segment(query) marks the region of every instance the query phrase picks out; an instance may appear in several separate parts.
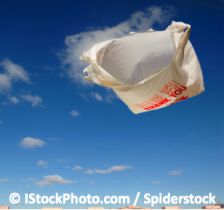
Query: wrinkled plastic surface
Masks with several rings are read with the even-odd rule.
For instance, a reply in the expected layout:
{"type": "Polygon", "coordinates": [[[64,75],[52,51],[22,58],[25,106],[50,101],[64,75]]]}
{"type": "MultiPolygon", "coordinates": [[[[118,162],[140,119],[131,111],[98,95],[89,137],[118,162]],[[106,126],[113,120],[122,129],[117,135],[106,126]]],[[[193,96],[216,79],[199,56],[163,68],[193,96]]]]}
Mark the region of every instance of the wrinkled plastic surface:
{"type": "Polygon", "coordinates": [[[120,38],[106,41],[95,45],[80,57],[90,64],[84,71],[87,80],[106,87],[112,88],[118,96],[129,108],[133,113],[139,113],[159,109],[194,96],[204,91],[204,85],[202,71],[195,52],[189,40],[191,25],[173,21],[171,25],[164,31],[149,31],[141,33],[136,33],[120,38]]]}

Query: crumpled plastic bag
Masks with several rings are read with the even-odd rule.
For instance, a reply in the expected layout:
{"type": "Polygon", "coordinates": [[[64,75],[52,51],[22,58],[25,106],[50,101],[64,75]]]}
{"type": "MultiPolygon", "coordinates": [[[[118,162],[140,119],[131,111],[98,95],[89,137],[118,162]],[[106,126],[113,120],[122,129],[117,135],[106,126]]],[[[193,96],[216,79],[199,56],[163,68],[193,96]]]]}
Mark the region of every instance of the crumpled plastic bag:
{"type": "Polygon", "coordinates": [[[129,108],[135,114],[162,108],[194,96],[199,94],[204,91],[204,85],[202,71],[196,54],[189,40],[191,26],[182,22],[174,22],[163,31],[155,31],[151,29],[145,32],[135,33],[131,33],[127,36],[102,42],[95,45],[87,51],[82,54],[81,59],[90,64],[84,69],[85,79],[102,86],[112,89],[118,96],[129,108]]]}

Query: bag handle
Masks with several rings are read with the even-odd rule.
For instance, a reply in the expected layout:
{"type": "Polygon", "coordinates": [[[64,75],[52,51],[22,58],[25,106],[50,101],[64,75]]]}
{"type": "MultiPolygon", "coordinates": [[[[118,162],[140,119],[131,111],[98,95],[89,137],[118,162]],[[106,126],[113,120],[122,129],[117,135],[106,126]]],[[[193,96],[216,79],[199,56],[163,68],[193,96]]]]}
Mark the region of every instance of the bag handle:
{"type": "Polygon", "coordinates": [[[181,33],[182,33],[180,38],[179,41],[176,52],[176,65],[179,66],[180,66],[183,60],[184,56],[184,50],[187,43],[189,39],[191,29],[191,25],[183,23],[184,22],[177,22],[173,21],[171,25],[167,28],[170,29],[174,32],[181,33]]]}

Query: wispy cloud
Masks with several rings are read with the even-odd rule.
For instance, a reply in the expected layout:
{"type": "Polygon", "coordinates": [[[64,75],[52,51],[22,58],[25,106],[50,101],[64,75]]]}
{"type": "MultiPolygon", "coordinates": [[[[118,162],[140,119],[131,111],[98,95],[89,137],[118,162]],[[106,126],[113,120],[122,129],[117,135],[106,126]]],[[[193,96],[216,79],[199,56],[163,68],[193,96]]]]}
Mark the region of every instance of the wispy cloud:
{"type": "Polygon", "coordinates": [[[103,101],[103,97],[97,92],[91,92],[90,95],[91,96],[97,100],[98,101],[103,101]]]}
{"type": "Polygon", "coordinates": [[[91,185],[95,184],[97,182],[94,180],[90,180],[89,183],[91,185]]]}
{"type": "Polygon", "coordinates": [[[42,168],[47,168],[48,166],[48,162],[43,160],[39,160],[38,162],[37,160],[37,166],[41,167],[42,168]]]}
{"type": "Polygon", "coordinates": [[[154,180],[149,183],[153,185],[157,185],[161,184],[161,181],[160,180],[154,180]]]}
{"type": "Polygon", "coordinates": [[[57,158],[56,161],[58,163],[63,165],[68,163],[66,162],[68,161],[66,161],[61,158],[57,158]]]}
{"type": "Polygon", "coordinates": [[[79,59],[80,55],[86,50],[95,44],[106,40],[121,37],[127,34],[132,31],[142,31],[147,30],[155,24],[163,24],[168,21],[173,17],[174,13],[174,8],[169,7],[152,6],[143,11],[139,11],[131,15],[129,19],[119,23],[117,25],[110,27],[106,27],[99,29],[88,31],[81,32],[67,37],[65,39],[66,48],[61,54],[60,56],[62,63],[68,74],[71,79],[76,82],[83,84],[87,84],[83,79],[82,73],[82,69],[83,65],[79,59]]]}
{"type": "Polygon", "coordinates": [[[29,178],[24,178],[20,180],[23,182],[36,182],[37,180],[38,179],[31,177],[27,177],[29,178]]]}
{"type": "Polygon", "coordinates": [[[20,99],[18,97],[14,96],[9,96],[8,99],[10,103],[15,104],[19,104],[20,103],[20,99]]]}
{"type": "Polygon", "coordinates": [[[56,137],[52,136],[54,137],[49,137],[46,139],[47,141],[57,143],[55,142],[59,143],[57,142],[63,142],[63,139],[58,137],[56,137]]]}
{"type": "Polygon", "coordinates": [[[9,179],[5,178],[0,178],[0,184],[6,183],[10,180],[9,179]]]}
{"type": "Polygon", "coordinates": [[[184,171],[181,169],[174,169],[176,170],[172,170],[168,171],[168,175],[171,176],[181,176],[182,175],[184,171]]]}
{"type": "Polygon", "coordinates": [[[6,59],[1,62],[0,63],[0,91],[1,93],[8,92],[12,89],[13,84],[20,81],[21,82],[30,83],[30,79],[28,74],[27,72],[22,66],[15,63],[8,59],[6,59]]]}
{"type": "Polygon", "coordinates": [[[111,103],[118,98],[115,93],[108,89],[105,89],[103,92],[105,93],[100,93],[96,91],[92,91],[88,93],[82,93],[80,94],[83,99],[88,100],[92,98],[99,102],[102,102],[111,103]]]}
{"type": "Polygon", "coordinates": [[[58,175],[46,175],[48,176],[44,176],[42,179],[35,182],[36,184],[37,185],[41,187],[53,185],[57,184],[61,185],[70,184],[74,183],[74,181],[67,179],[64,178],[58,175]]]}
{"type": "Polygon", "coordinates": [[[25,149],[31,149],[38,148],[42,147],[46,145],[46,142],[40,139],[31,137],[25,137],[24,140],[23,138],[19,144],[19,146],[25,149]]]}
{"type": "Polygon", "coordinates": [[[90,175],[95,174],[95,170],[93,169],[88,169],[84,172],[88,175],[90,175]]]}
{"type": "Polygon", "coordinates": [[[33,107],[40,106],[42,105],[42,99],[41,97],[37,95],[27,94],[19,95],[18,93],[15,95],[11,95],[12,91],[14,90],[13,87],[14,84],[20,82],[31,84],[31,81],[28,73],[23,66],[19,65],[8,59],[4,59],[6,60],[0,61],[0,93],[6,95],[8,100],[5,104],[18,104],[22,102],[26,102],[30,103],[33,107]]]}
{"type": "Polygon", "coordinates": [[[21,98],[22,100],[27,102],[31,104],[32,106],[33,107],[42,106],[42,99],[41,97],[37,95],[25,94],[26,95],[21,95],[21,98]]]}
{"type": "Polygon", "coordinates": [[[42,101],[43,103],[42,97],[37,95],[27,94],[22,94],[24,95],[19,95],[17,96],[13,95],[8,97],[8,99],[9,103],[17,105],[15,104],[18,104],[24,102],[30,103],[32,107],[36,107],[40,106],[39,107],[43,106],[42,101]]]}
{"type": "Polygon", "coordinates": [[[76,110],[72,110],[70,113],[70,116],[75,118],[76,117],[77,117],[81,114],[76,110]]]}
{"type": "Polygon", "coordinates": [[[115,165],[108,168],[104,169],[96,169],[98,168],[92,169],[88,169],[84,172],[89,175],[96,174],[102,174],[100,175],[110,174],[115,172],[119,172],[131,169],[132,167],[128,165],[115,165]]]}
{"type": "Polygon", "coordinates": [[[83,167],[79,165],[76,165],[72,167],[72,170],[77,171],[82,171],[84,168],[83,167]]]}

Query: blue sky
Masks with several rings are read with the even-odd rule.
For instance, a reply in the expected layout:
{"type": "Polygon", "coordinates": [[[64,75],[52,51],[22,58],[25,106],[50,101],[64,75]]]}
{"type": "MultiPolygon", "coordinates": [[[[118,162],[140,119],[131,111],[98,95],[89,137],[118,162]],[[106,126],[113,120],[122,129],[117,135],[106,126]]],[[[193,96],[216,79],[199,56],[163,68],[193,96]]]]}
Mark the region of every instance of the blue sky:
{"type": "Polygon", "coordinates": [[[0,127],[1,154],[0,165],[0,203],[7,203],[7,195],[12,191],[47,193],[72,191],[80,194],[89,193],[101,195],[108,194],[125,194],[134,195],[137,191],[154,193],[163,192],[171,192],[177,194],[186,194],[190,193],[205,194],[212,192],[217,196],[218,200],[224,202],[224,170],[223,166],[224,126],[223,98],[224,80],[223,68],[224,6],[223,1],[119,1],[49,1],[14,1],[8,0],[0,3],[0,127]],[[131,21],[140,13],[139,28],[143,30],[152,27],[159,30],[166,28],[172,20],[182,21],[192,25],[191,41],[198,55],[204,75],[206,91],[198,96],[164,109],[134,116],[122,102],[115,97],[111,92],[96,86],[83,83],[81,77],[82,66],[77,59],[78,54],[86,47],[101,39],[117,36],[117,30],[121,30],[119,23],[125,23],[128,30],[135,26],[131,21]],[[60,176],[60,183],[56,183],[56,175],[60,176]],[[150,20],[146,23],[144,17],[150,20]],[[86,39],[90,34],[91,40],[86,39]]]}

